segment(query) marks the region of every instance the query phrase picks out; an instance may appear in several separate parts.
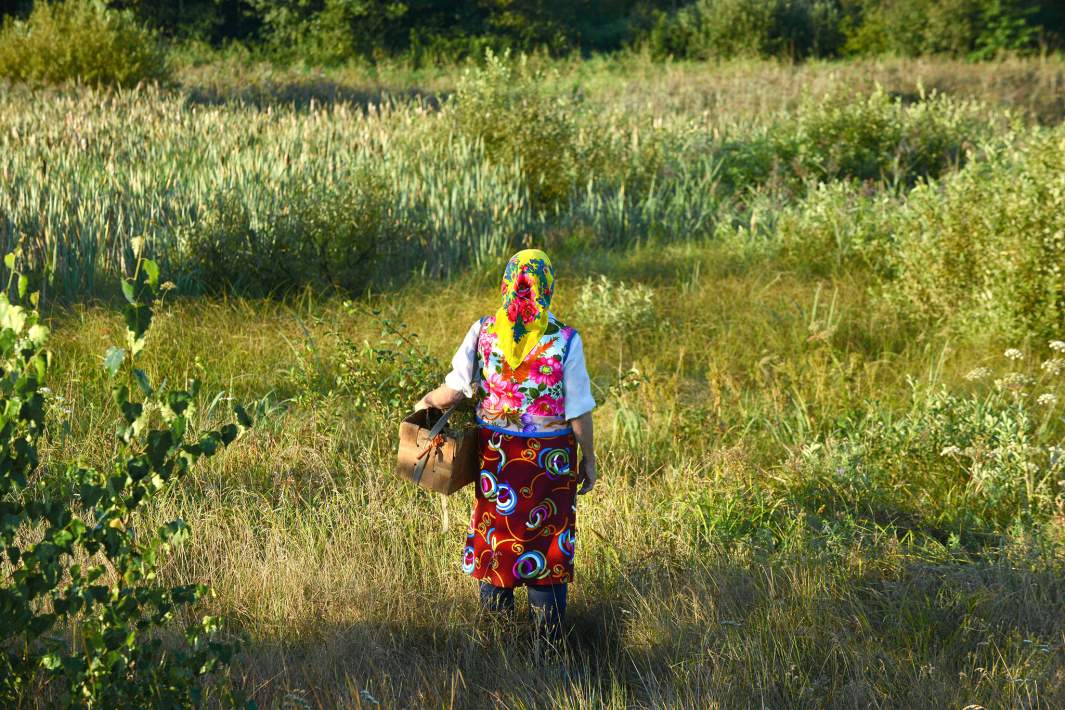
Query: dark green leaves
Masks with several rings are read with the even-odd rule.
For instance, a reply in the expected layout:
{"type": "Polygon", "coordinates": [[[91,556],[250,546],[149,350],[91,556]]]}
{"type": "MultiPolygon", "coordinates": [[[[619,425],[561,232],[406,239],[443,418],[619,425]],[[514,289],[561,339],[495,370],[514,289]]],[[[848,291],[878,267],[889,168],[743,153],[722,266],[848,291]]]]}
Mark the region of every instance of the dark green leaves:
{"type": "MultiPolygon", "coordinates": [[[[0,292],[0,382],[0,548],[10,572],[0,583],[0,629],[8,643],[0,678],[0,704],[17,703],[43,672],[52,678],[56,703],[107,707],[190,706],[198,696],[198,678],[231,658],[232,648],[216,640],[219,624],[208,616],[186,630],[187,647],[162,647],[156,627],[173,622],[177,608],[195,602],[206,590],[198,585],[169,588],[158,583],[156,571],[164,556],[191,533],[183,521],[173,521],[154,531],[135,531],[141,505],[179,481],[199,458],[212,455],[237,439],[253,418],[238,405],[233,408],[236,420],[208,431],[190,431],[201,385],[193,380],[185,390],[169,388],[162,377],[156,386],[140,362],[157,300],[159,268],[152,260],[140,259],[133,276],[122,281],[127,331],[125,347],[109,347],[102,363],[113,383],[111,393],[116,408],[117,450],[111,463],[100,470],[45,461],[43,469],[56,475],[39,476],[38,444],[45,426],[43,387],[47,377],[46,328],[38,324],[38,312],[13,304],[0,292]],[[75,614],[82,642],[75,647],[51,630],[68,625],[75,614]],[[27,529],[41,530],[41,534],[25,535],[27,529]],[[72,560],[88,560],[83,568],[72,560]]],[[[29,282],[19,277],[17,291],[24,298],[29,282]]],[[[12,270],[17,258],[10,254],[3,262],[12,270]]]]}

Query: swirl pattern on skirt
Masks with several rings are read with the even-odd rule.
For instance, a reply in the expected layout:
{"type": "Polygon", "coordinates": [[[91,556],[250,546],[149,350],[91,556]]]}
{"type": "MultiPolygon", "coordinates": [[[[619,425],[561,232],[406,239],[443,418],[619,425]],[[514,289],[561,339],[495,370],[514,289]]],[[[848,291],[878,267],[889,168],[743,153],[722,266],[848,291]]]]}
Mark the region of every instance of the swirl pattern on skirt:
{"type": "Polygon", "coordinates": [[[574,435],[524,437],[498,433],[482,427],[479,435],[480,473],[469,529],[473,532],[463,551],[462,568],[466,573],[499,587],[511,587],[528,584],[554,584],[572,582],[576,515],[576,480],[572,464],[576,459],[574,435]]]}

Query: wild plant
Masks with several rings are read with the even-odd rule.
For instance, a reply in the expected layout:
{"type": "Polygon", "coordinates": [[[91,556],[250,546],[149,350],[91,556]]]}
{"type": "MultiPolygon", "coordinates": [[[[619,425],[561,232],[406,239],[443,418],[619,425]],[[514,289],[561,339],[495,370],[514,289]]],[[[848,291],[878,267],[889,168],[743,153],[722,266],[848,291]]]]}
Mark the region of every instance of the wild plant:
{"type": "Polygon", "coordinates": [[[505,162],[519,161],[534,208],[542,210],[555,208],[568,199],[574,188],[583,184],[593,169],[585,148],[578,140],[579,105],[570,97],[554,96],[544,90],[544,75],[532,68],[524,55],[516,61],[511,60],[509,52],[497,55],[488,50],[483,68],[468,69],[457,84],[455,95],[446,108],[457,133],[482,141],[489,159],[505,162]]]}
{"type": "Polygon", "coordinates": [[[77,81],[92,85],[134,86],[137,82],[166,80],[170,72],[165,49],[154,34],[138,22],[130,10],[118,10],[99,0],[63,0],[59,2],[36,2],[29,17],[24,21],[5,19],[0,32],[0,76],[14,80],[48,84],[77,81]]]}
{"type": "MultiPolygon", "coordinates": [[[[192,426],[201,387],[193,380],[184,388],[153,382],[141,365],[155,311],[165,293],[156,262],[139,257],[132,275],[122,281],[126,343],[109,348],[103,359],[118,420],[112,459],[106,467],[94,468],[80,462],[41,461],[38,453],[46,425],[44,392],[49,368],[48,329],[39,322],[35,296],[24,306],[0,294],[0,357],[3,361],[0,398],[5,414],[0,440],[0,537],[5,549],[4,581],[0,588],[0,622],[5,636],[0,661],[0,696],[8,703],[40,693],[63,706],[188,705],[202,699],[202,678],[228,663],[235,648],[221,636],[221,620],[211,616],[194,617],[176,637],[170,627],[209,591],[203,584],[167,586],[156,578],[161,564],[191,533],[180,518],[153,529],[140,529],[143,508],[172,489],[203,459],[213,456],[237,439],[253,421],[239,405],[234,405],[235,421],[199,431],[192,426]]],[[[26,298],[29,279],[15,271],[15,254],[4,259],[11,275],[7,290],[26,298]]]]}
{"type": "MultiPolygon", "coordinates": [[[[351,397],[355,406],[383,419],[409,412],[420,397],[441,383],[446,373],[445,365],[432,355],[407,324],[374,309],[368,313],[379,324],[380,334],[375,343],[368,340],[358,344],[340,335],[336,382],[338,390],[351,397]]],[[[345,308],[350,314],[360,308],[351,302],[345,302],[345,308]]]]}
{"type": "MultiPolygon", "coordinates": [[[[950,535],[969,545],[980,545],[1014,523],[1028,530],[1045,523],[1065,507],[1063,440],[1060,426],[1061,358],[1052,350],[1034,376],[1015,367],[1026,355],[1012,347],[1004,352],[1005,365],[996,374],[990,367],[975,368],[966,378],[973,383],[972,391],[953,391],[944,386],[913,383],[910,407],[897,414],[873,407],[820,442],[805,445],[798,453],[803,473],[794,490],[799,502],[816,510],[831,510],[893,529],[943,539],[950,535]]],[[[1065,343],[1051,342],[1065,351],[1065,343]]]]}
{"type": "Polygon", "coordinates": [[[919,186],[909,196],[892,231],[896,245],[889,258],[897,277],[883,286],[883,298],[919,321],[948,323],[959,331],[970,333],[994,332],[1016,340],[1031,334],[1045,339],[1059,336],[1065,324],[1065,130],[1037,132],[1022,145],[1002,151],[991,160],[971,166],[938,182],[919,186]]]}
{"type": "Polygon", "coordinates": [[[656,314],[652,288],[642,284],[629,284],[613,281],[605,275],[600,275],[598,279],[590,278],[581,287],[574,307],[581,322],[597,325],[611,331],[618,331],[647,326],[653,323],[656,314]]]}

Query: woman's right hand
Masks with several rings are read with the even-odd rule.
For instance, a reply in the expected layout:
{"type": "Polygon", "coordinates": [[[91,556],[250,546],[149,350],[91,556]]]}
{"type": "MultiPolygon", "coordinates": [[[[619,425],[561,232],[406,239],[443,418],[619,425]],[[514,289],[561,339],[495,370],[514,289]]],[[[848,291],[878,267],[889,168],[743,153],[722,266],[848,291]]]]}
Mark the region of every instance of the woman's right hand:
{"type": "Polygon", "coordinates": [[[589,465],[587,459],[582,459],[579,465],[578,480],[582,483],[577,492],[578,495],[583,495],[591,491],[594,487],[596,483],[597,477],[596,467],[594,461],[589,465]]]}

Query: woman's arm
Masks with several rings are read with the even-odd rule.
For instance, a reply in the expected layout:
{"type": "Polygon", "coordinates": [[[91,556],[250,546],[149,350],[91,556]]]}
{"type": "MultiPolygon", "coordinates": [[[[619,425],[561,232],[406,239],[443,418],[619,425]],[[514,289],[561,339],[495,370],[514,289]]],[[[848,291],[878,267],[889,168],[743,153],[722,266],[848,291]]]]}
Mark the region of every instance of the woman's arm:
{"type": "Polygon", "coordinates": [[[476,364],[476,344],[480,333],[481,321],[477,320],[472,324],[452,360],[452,367],[443,384],[427,394],[415,404],[415,411],[431,407],[441,409],[445,409],[473,395],[473,382],[476,364]]]}
{"type": "Polygon", "coordinates": [[[438,387],[427,394],[415,404],[415,412],[430,407],[440,409],[445,409],[459,402],[466,397],[463,393],[453,389],[446,384],[438,387]]]}
{"type": "Polygon", "coordinates": [[[574,434],[580,448],[581,456],[579,475],[582,484],[577,493],[582,494],[590,492],[596,484],[597,474],[592,417],[590,411],[571,421],[574,434]]]}

